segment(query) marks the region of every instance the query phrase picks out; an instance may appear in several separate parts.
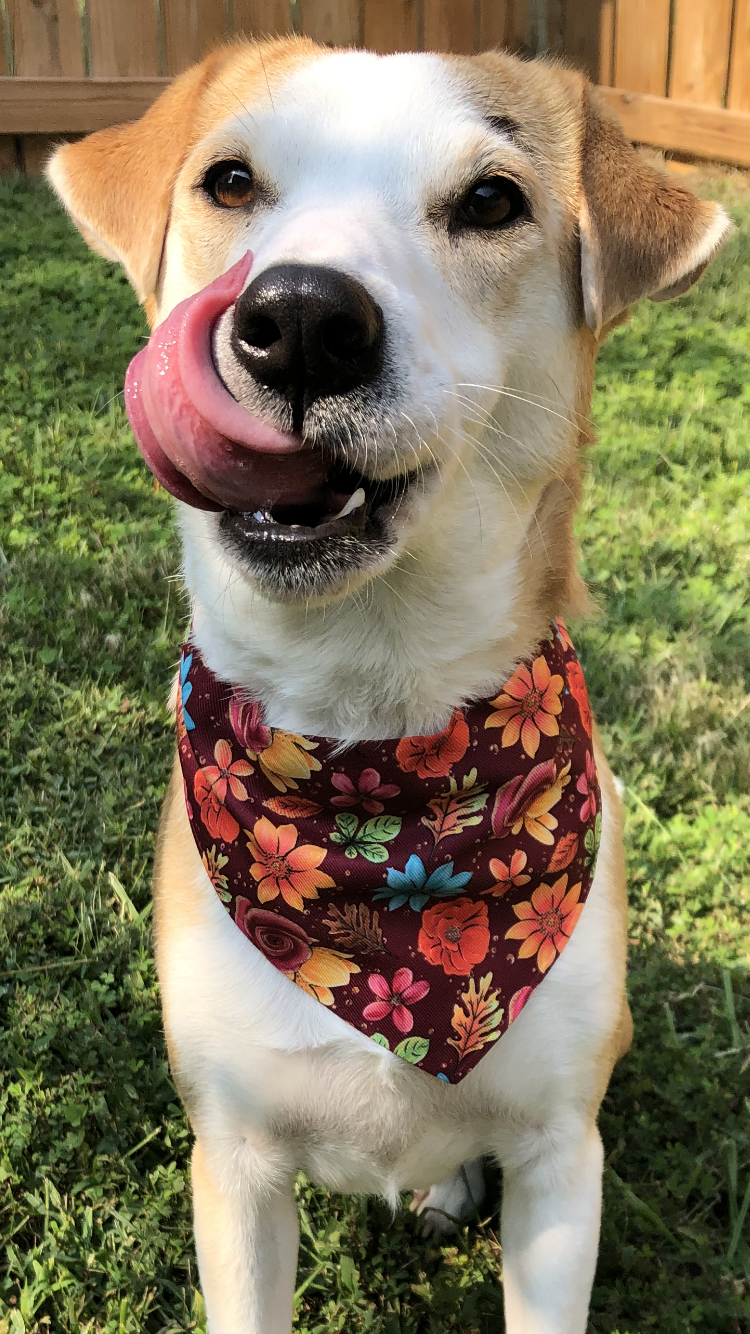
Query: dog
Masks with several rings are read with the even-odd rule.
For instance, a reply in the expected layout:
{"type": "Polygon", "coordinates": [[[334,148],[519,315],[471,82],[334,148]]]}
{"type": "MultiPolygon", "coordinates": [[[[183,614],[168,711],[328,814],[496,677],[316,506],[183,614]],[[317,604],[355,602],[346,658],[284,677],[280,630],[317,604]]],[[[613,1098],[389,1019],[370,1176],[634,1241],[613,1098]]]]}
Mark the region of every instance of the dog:
{"type": "MultiPolygon", "coordinates": [[[[703,271],[729,227],[721,207],[698,199],[640,158],[580,73],[491,51],[475,57],[329,50],[302,38],[224,46],[177,79],[141,119],[57,148],[47,176],[92,248],[123,266],[156,332],[130,387],[131,418],[145,456],[177,503],[194,622],[176,700],[183,748],[200,697],[209,726],[214,686],[231,688],[234,733],[184,781],[179,758],[162,814],[155,882],[156,950],[171,1067],[195,1133],[192,1178],[198,1263],[211,1334],[289,1334],[299,1238],[293,1189],[298,1170],[332,1191],[375,1192],[395,1204],[404,1188],[434,1234],[469,1216],[482,1198],[482,1157],[495,1157],[503,1171],[502,1234],[504,1300],[508,1334],[584,1334],[598,1246],[603,1161],[596,1117],[613,1067],[632,1039],[625,989],[626,903],[620,799],[579,686],[522,675],[543,642],[572,661],[562,615],[585,606],[572,532],[598,345],[636,299],[679,296],[703,271]],[[395,872],[366,857],[387,858],[393,822],[365,827],[360,816],[394,808],[427,753],[441,756],[424,798],[458,791],[450,757],[475,745],[491,767],[515,749],[528,772],[549,743],[553,777],[576,819],[601,818],[600,842],[586,900],[570,938],[548,936],[533,979],[488,1019],[482,1052],[462,1079],[418,1067],[426,1043],[447,1052],[437,1010],[423,1045],[395,1050],[439,983],[486,994],[484,966],[450,953],[461,923],[436,936],[425,927],[431,886],[419,855],[395,872]],[[371,929],[413,924],[397,985],[382,958],[369,986],[351,948],[324,952],[333,972],[295,972],[269,914],[281,908],[301,957],[323,959],[302,915],[324,889],[334,906],[349,867],[380,878],[364,909],[371,929]],[[559,719],[570,716],[597,772],[575,797],[559,719]],[[291,810],[332,830],[290,871],[291,810]],[[374,1020],[350,1023],[335,1002],[339,966],[374,1020]],[[313,781],[329,769],[337,776],[339,805],[311,817],[313,781]],[[246,835],[253,865],[229,914],[233,858],[246,835]],[[354,760],[371,746],[396,764],[397,783],[354,760]],[[243,817],[251,779],[266,783],[251,819],[243,817]],[[517,699],[539,688],[521,734],[517,699]],[[277,742],[295,749],[292,767],[271,755],[277,742]],[[193,373],[202,403],[185,405],[193,373]]],[[[508,886],[517,905],[527,892],[506,840],[508,787],[483,769],[461,780],[489,790],[472,808],[474,861],[491,853],[504,878],[467,897],[457,855],[440,863],[455,904],[473,903],[476,957],[489,950],[510,971],[539,944],[522,914],[500,941],[489,939],[508,886]]],[[[538,836],[550,843],[557,818],[543,804],[538,836]]]]}

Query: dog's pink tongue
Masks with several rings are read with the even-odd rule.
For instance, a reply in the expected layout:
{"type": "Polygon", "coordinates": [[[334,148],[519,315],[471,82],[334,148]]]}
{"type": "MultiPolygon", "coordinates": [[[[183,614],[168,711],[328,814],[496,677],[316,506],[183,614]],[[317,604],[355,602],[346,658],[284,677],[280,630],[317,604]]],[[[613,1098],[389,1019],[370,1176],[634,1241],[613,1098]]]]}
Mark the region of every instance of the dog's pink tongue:
{"type": "Polygon", "coordinates": [[[283,434],[246,411],[230,395],[217,375],[212,358],[212,332],[219,318],[241,292],[253,261],[251,252],[202,291],[176,306],[165,322],[155,329],[146,347],[130,362],[125,383],[125,401],[129,420],[142,455],[155,476],[173,495],[199,509],[267,510],[280,501],[287,505],[312,502],[325,483],[325,467],[320,457],[305,448],[300,436],[283,434]]]}

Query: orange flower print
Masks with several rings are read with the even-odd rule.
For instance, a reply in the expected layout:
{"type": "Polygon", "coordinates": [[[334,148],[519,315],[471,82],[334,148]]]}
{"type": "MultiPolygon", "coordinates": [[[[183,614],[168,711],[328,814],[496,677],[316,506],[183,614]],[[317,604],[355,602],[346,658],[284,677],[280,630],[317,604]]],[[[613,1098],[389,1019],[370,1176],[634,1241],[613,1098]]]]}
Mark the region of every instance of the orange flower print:
{"type": "Polygon", "coordinates": [[[505,894],[513,887],[520,887],[528,883],[531,877],[527,874],[522,874],[527,863],[527,854],[523,851],[517,848],[512,854],[510,865],[506,865],[500,858],[494,858],[490,860],[489,867],[491,873],[497,882],[485,890],[481,891],[483,895],[499,897],[505,894]]]}
{"type": "Polygon", "coordinates": [[[484,960],[490,946],[490,937],[487,905],[462,898],[446,903],[440,903],[424,910],[418,940],[418,948],[430,964],[441,966],[447,975],[468,975],[474,966],[484,960]]]}
{"type": "Polygon", "coordinates": [[[485,728],[503,727],[501,743],[504,748],[515,745],[520,738],[523,749],[530,758],[534,758],[539,747],[541,732],[550,738],[559,734],[558,716],[562,710],[561,695],[564,683],[562,675],[551,674],[545,657],[541,655],[534,660],[530,671],[526,664],[521,664],[511,676],[500,695],[490,702],[496,711],[485,720],[485,728]]]}
{"type": "Polygon", "coordinates": [[[292,823],[275,827],[264,815],[255,824],[252,832],[246,830],[249,849],[254,859],[250,869],[252,877],[258,884],[258,898],[261,903],[271,902],[280,895],[289,906],[299,911],[304,911],[304,899],[318,899],[318,889],[336,887],[331,877],[317,869],[326,855],[325,849],[312,845],[296,846],[298,831],[292,823]]]}
{"type": "Polygon", "coordinates": [[[592,714],[584,674],[579,661],[575,659],[567,663],[568,686],[578,705],[582,725],[588,736],[592,736],[592,714]]]}
{"type": "Polygon", "coordinates": [[[536,955],[539,972],[545,973],[565,947],[583,910],[583,904],[579,903],[581,881],[567,891],[568,876],[566,872],[550,887],[542,884],[533,894],[531,900],[513,906],[514,912],[520,920],[507,931],[505,938],[523,941],[518,953],[518,959],[524,959],[536,955]]]}
{"type": "Polygon", "coordinates": [[[245,760],[232,760],[232,750],[230,744],[223,738],[216,742],[214,750],[215,765],[204,766],[196,772],[194,780],[194,795],[200,809],[201,818],[211,837],[227,842],[234,842],[239,832],[239,824],[224,804],[228,790],[239,801],[248,801],[248,793],[241,779],[254,773],[253,766],[245,760]]]}
{"type": "Polygon", "coordinates": [[[415,772],[422,779],[446,776],[454,764],[463,758],[469,743],[469,728],[463,713],[456,708],[447,727],[440,734],[409,737],[400,740],[395,751],[396,761],[403,772],[415,772]]]}
{"type": "Polygon", "coordinates": [[[497,792],[492,814],[493,831],[496,837],[503,838],[510,834],[517,835],[523,827],[528,834],[540,843],[552,846],[555,840],[551,831],[558,827],[558,819],[550,813],[553,807],[560,801],[564,789],[570,782],[570,761],[557,774],[554,760],[549,760],[534,767],[526,776],[518,775],[502,786],[497,792]]]}

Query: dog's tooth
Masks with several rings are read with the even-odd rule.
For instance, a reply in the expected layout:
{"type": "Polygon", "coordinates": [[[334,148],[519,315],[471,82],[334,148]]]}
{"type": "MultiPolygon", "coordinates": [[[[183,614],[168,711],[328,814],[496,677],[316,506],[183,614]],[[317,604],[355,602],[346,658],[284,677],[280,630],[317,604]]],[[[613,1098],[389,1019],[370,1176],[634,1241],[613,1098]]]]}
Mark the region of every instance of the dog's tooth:
{"type": "Polygon", "coordinates": [[[364,488],[358,488],[350,497],[342,509],[337,514],[330,516],[332,520],[344,517],[352,512],[364,504],[366,499],[364,488]]]}

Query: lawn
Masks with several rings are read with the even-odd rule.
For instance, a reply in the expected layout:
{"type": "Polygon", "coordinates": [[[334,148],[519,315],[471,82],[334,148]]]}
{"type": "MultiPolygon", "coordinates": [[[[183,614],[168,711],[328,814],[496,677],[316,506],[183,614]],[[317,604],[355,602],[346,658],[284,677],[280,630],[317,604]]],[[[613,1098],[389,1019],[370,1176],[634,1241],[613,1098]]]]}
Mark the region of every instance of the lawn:
{"type": "MultiPolygon", "coordinates": [[[[0,182],[0,699],[0,1334],[205,1330],[191,1239],[188,1175],[190,1134],[168,1075],[152,956],[149,886],[155,831],[174,744],[164,703],[187,613],[169,499],[155,488],[133,445],[118,396],[127,362],[144,337],[145,323],[122,276],[84,248],[39,182],[0,182]]],[[[592,450],[579,529],[585,569],[599,612],[575,629],[609,755],[626,789],[631,918],[630,991],[636,1026],[634,1049],[618,1069],[600,1117],[607,1155],[603,1236],[589,1329],[597,1334],[746,1334],[750,1329],[750,660],[750,394],[746,319],[750,303],[750,187],[740,174],[701,178],[700,187],[725,201],[740,227],[697,290],[670,306],[643,304],[602,351],[594,410],[599,442],[592,450]]],[[[326,1195],[299,1181],[302,1239],[297,1306],[299,1331],[496,1334],[502,1328],[498,1215],[488,1212],[446,1247],[423,1241],[406,1211],[394,1220],[379,1201],[326,1195]]]]}

